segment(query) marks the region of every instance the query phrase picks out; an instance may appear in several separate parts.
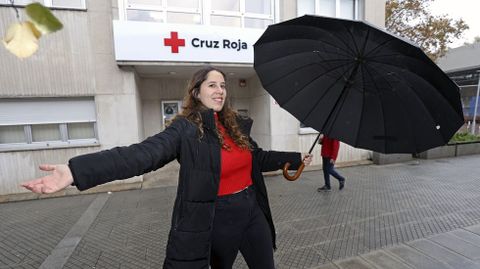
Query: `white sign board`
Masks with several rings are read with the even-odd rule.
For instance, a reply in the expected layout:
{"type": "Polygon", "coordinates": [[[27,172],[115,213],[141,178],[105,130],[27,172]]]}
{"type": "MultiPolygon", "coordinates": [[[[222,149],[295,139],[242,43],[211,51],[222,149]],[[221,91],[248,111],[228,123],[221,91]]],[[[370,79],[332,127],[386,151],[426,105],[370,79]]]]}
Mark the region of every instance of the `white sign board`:
{"type": "Polygon", "coordinates": [[[114,30],[115,56],[117,61],[164,61],[187,62],[217,62],[240,63],[253,63],[253,45],[265,30],[200,25],[170,24],[149,22],[121,21],[116,20],[113,22],[114,30]]]}

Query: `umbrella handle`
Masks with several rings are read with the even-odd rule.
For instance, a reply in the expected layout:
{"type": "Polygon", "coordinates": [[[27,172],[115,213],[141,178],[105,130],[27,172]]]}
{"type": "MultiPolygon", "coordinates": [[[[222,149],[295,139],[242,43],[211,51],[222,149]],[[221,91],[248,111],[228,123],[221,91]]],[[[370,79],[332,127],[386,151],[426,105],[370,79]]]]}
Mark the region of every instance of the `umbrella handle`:
{"type": "Polygon", "coordinates": [[[283,174],[286,179],[290,181],[295,181],[301,174],[305,166],[305,165],[302,160],[302,162],[295,174],[292,176],[290,176],[288,172],[288,168],[289,168],[291,164],[289,162],[285,163],[284,167],[283,168],[283,174]]]}

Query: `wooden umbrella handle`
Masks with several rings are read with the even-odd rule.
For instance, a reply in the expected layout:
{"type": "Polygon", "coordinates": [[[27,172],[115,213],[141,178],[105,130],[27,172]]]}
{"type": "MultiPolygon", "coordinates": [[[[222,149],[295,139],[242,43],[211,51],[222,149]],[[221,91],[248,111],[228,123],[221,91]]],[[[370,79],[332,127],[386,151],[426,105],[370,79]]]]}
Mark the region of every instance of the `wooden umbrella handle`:
{"type": "Polygon", "coordinates": [[[290,176],[288,172],[288,168],[289,168],[291,164],[289,162],[285,163],[284,167],[283,168],[283,174],[286,179],[290,181],[295,181],[301,174],[305,166],[305,165],[302,160],[302,162],[295,174],[292,176],[290,176]]]}

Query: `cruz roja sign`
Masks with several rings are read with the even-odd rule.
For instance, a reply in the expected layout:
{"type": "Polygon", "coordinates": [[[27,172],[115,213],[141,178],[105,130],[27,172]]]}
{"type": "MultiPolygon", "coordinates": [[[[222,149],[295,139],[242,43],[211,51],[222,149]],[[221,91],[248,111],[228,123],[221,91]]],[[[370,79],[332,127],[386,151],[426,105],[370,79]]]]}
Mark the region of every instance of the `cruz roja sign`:
{"type": "Polygon", "coordinates": [[[220,41],[218,40],[204,40],[197,38],[193,38],[191,43],[193,47],[200,48],[216,48],[233,49],[237,51],[239,51],[242,49],[246,50],[248,47],[247,43],[240,40],[240,39],[231,41],[233,40],[224,39],[220,41]]]}
{"type": "Polygon", "coordinates": [[[114,21],[114,32],[115,56],[117,61],[144,61],[209,62],[253,63],[253,45],[265,30],[258,29],[223,27],[199,25],[171,24],[145,22],[123,21],[114,21]]]}

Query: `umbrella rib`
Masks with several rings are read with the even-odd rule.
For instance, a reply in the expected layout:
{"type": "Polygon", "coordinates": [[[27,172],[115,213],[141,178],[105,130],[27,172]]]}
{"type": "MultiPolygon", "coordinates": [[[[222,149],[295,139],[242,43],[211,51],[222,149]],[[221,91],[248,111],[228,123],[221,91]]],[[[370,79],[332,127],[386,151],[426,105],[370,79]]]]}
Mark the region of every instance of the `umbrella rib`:
{"type": "MultiPolygon", "coordinates": [[[[360,126],[362,126],[363,117],[361,116],[359,121],[356,138],[355,141],[355,146],[358,146],[358,142],[360,133],[359,128],[360,130],[360,126]]],[[[361,115],[364,115],[365,103],[365,90],[362,91],[363,96],[363,100],[362,104],[361,115]]],[[[364,72],[360,72],[362,73],[363,80],[363,89],[365,89],[365,74],[364,72]]]]}
{"type": "MultiPolygon", "coordinates": [[[[408,87],[414,94],[419,100],[423,100],[418,96],[417,91],[413,90],[413,85],[409,83],[407,82],[409,81],[405,81],[405,83],[408,87]]],[[[432,121],[433,124],[437,124],[436,120],[435,120],[430,112],[425,105],[425,103],[424,102],[420,102],[428,113],[429,117],[432,121]]],[[[437,91],[434,91],[437,93],[442,97],[441,100],[445,100],[445,97],[437,91]]],[[[400,78],[396,73],[392,74],[400,80],[400,78]]],[[[440,132],[441,135],[444,141],[445,141],[445,137],[444,137],[442,132],[440,132]]],[[[446,102],[450,105],[449,107],[451,107],[451,106],[450,103],[446,102]]],[[[436,87],[430,86],[434,88],[436,87]]],[[[412,74],[416,75],[415,73],[412,74]]],[[[431,85],[430,83],[427,84],[431,85]]],[[[453,107],[452,110],[454,110],[453,107]]]]}
{"type": "MultiPolygon", "coordinates": [[[[315,65],[319,64],[316,61],[315,63],[311,63],[306,65],[301,66],[293,70],[289,70],[288,74],[278,76],[282,78],[289,75],[290,74],[294,73],[296,71],[308,66],[315,65]]],[[[329,70],[328,70],[317,77],[314,80],[321,76],[325,75],[325,74],[330,72],[336,69],[344,67],[346,65],[342,65],[329,70]]],[[[275,80],[271,81],[273,82],[266,84],[266,82],[263,86],[266,88],[272,84],[278,82],[275,80]]],[[[313,80],[307,84],[304,86],[308,86],[313,80]]],[[[338,62],[338,60],[334,61],[332,62],[338,62]]],[[[328,62],[329,61],[325,61],[321,63],[328,62]]],[[[347,61],[351,61],[349,60],[344,60],[347,61]]],[[[271,63],[270,61],[269,63],[271,63]]]]}
{"type": "MultiPolygon", "coordinates": [[[[355,51],[351,50],[347,42],[346,42],[338,36],[336,35],[330,35],[334,37],[342,43],[344,44],[347,49],[341,48],[340,47],[326,42],[322,40],[315,40],[318,41],[322,41],[322,42],[327,44],[335,48],[340,49],[341,49],[346,52],[351,54],[353,56],[355,55],[355,51]]],[[[306,27],[308,28],[312,28],[317,29],[321,31],[326,32],[330,34],[332,33],[324,29],[310,26],[307,25],[306,27]]]]}
{"type": "Polygon", "coordinates": [[[368,52],[367,53],[365,56],[365,58],[369,57],[369,55],[373,53],[378,49],[388,43],[397,40],[393,38],[392,38],[388,40],[386,40],[386,41],[379,44],[374,48],[368,52]]]}
{"type": "MultiPolygon", "coordinates": [[[[368,28],[366,37],[364,38],[364,42],[362,47],[361,52],[353,35],[346,26],[345,28],[346,30],[349,34],[357,51],[361,56],[366,48],[366,44],[368,40],[370,34],[370,30],[368,28]]],[[[341,103],[340,106],[344,106],[343,105],[346,100],[346,95],[347,97],[346,91],[349,87],[348,88],[348,84],[345,84],[342,91],[341,96],[340,95],[341,100],[338,100],[333,109],[332,114],[334,110],[335,111],[335,108],[338,107],[338,101],[342,102],[341,103]]],[[[354,70],[350,76],[355,75],[358,67],[362,67],[361,66],[357,61],[357,66],[354,69],[354,70]]],[[[335,122],[339,114],[339,111],[332,116],[334,116],[333,122],[335,122]]],[[[358,136],[359,132],[357,132],[357,138],[355,142],[355,144],[358,140],[358,136]]],[[[362,103],[362,113],[364,108],[364,103],[362,103]]],[[[360,124],[362,120],[362,116],[360,119],[360,124]]],[[[362,94],[365,94],[364,90],[362,94]]],[[[324,123],[326,124],[328,120],[329,119],[324,123]]],[[[333,126],[333,123],[332,124],[331,126],[333,126]]],[[[358,61],[359,59],[356,60],[358,61]]]]}
{"type": "Polygon", "coordinates": [[[328,131],[328,133],[330,133],[330,129],[334,126],[333,125],[337,118],[340,113],[337,109],[336,114],[332,114],[335,112],[335,108],[339,106],[339,102],[341,102],[340,107],[342,107],[346,99],[346,90],[349,88],[347,84],[346,83],[342,90],[341,94],[339,98],[335,104],[331,112],[331,117],[330,115],[329,115],[322,128],[323,130],[326,126],[326,125],[330,118],[332,118],[333,115],[333,120],[330,121],[332,122],[328,131]]]}
{"type": "Polygon", "coordinates": [[[363,55],[365,53],[366,45],[368,41],[370,34],[371,31],[370,28],[368,28],[366,38],[365,36],[363,47],[360,55],[363,55]]]}
{"type": "MultiPolygon", "coordinates": [[[[307,118],[308,118],[315,108],[327,93],[333,86],[335,86],[338,81],[344,77],[338,77],[335,82],[331,84],[331,86],[327,88],[327,89],[324,93],[317,101],[312,107],[310,110],[302,120],[302,122],[307,118]]],[[[327,122],[330,117],[331,113],[332,113],[333,113],[333,109],[335,109],[336,106],[337,108],[338,98],[337,101],[329,116],[328,115],[327,119],[322,127],[322,131],[323,130],[327,122]]],[[[343,96],[343,92],[345,91],[346,87],[347,86],[345,86],[342,91],[340,98],[343,96]]],[[[291,99],[292,98],[288,99],[291,100],[291,99]]],[[[289,101],[285,102],[288,103],[288,102],[289,101]]],[[[316,80],[318,77],[315,79],[316,80]]],[[[337,114],[338,116],[338,113],[337,114]]]]}
{"type": "Polygon", "coordinates": [[[258,48],[267,44],[274,43],[276,43],[277,44],[282,42],[283,41],[289,42],[294,40],[297,41],[307,40],[308,41],[325,43],[326,44],[333,48],[338,49],[342,49],[340,50],[344,52],[347,54],[343,54],[335,51],[331,51],[327,52],[330,53],[346,57],[352,57],[352,55],[351,51],[346,50],[334,45],[327,42],[323,40],[314,39],[302,38],[299,38],[295,39],[287,39],[277,40],[269,42],[264,43],[256,47],[258,48]]]}
{"type": "MultiPolygon", "coordinates": [[[[401,69],[403,68],[401,66],[390,63],[383,62],[374,60],[370,60],[369,58],[369,62],[373,62],[374,63],[386,65],[394,67],[401,69]]],[[[413,59],[415,59],[414,57],[413,59]]]]}
{"type": "MultiPolygon", "coordinates": [[[[412,132],[410,132],[411,137],[413,137],[414,142],[414,146],[416,152],[417,144],[415,139],[415,135],[412,134],[412,132]]],[[[407,121],[409,126],[410,126],[410,130],[413,130],[413,127],[410,121],[409,120],[405,120],[407,121]]],[[[410,83],[407,83],[406,80],[405,83],[409,89],[413,89],[410,83]]],[[[393,86],[390,82],[390,81],[385,79],[385,80],[392,89],[393,87],[393,86]]],[[[426,111],[428,111],[425,106],[423,102],[419,102],[422,104],[426,111]]],[[[400,81],[404,81],[404,80],[401,80],[399,76],[393,75],[396,76],[399,80],[400,81]]],[[[404,114],[407,113],[409,112],[404,109],[403,108],[404,114]]],[[[431,113],[427,113],[430,117],[433,121],[433,119],[430,114],[431,113]]],[[[414,90],[412,90],[413,93],[417,96],[418,96],[414,90]]],[[[400,98],[397,99],[401,100],[400,96],[397,94],[395,95],[400,98]]],[[[376,71],[372,69],[375,73],[376,71]]],[[[419,96],[418,98],[420,99],[419,96]]],[[[404,105],[403,107],[405,107],[404,105]]],[[[435,122],[434,120],[433,122],[435,122]]]]}
{"type": "MultiPolygon", "coordinates": [[[[287,99],[287,101],[279,105],[281,105],[282,106],[286,104],[290,101],[298,94],[308,86],[320,77],[326,74],[339,68],[345,67],[343,66],[339,66],[341,67],[336,67],[329,70],[328,71],[317,76],[306,84],[305,85],[304,87],[297,91],[287,99]]],[[[321,96],[321,97],[317,103],[321,100],[328,90],[321,96]]],[[[313,107],[308,114],[307,113],[307,118],[309,114],[310,115],[313,110],[313,107]]],[[[340,77],[334,82],[336,82],[342,78],[344,77],[340,77]]],[[[334,83],[331,85],[333,86],[336,84],[334,83]]],[[[297,70],[300,69],[299,67],[297,70]]],[[[306,66],[301,66],[304,67],[306,66]]],[[[330,86],[329,89],[331,88],[330,86]]],[[[312,106],[314,107],[316,106],[312,106]]]]}
{"type": "Polygon", "coordinates": [[[357,55],[358,55],[360,51],[357,45],[357,43],[353,35],[348,28],[344,25],[343,25],[346,31],[349,35],[351,38],[353,45],[354,43],[355,49],[354,54],[357,55]]]}
{"type": "MultiPolygon", "coordinates": [[[[345,28],[346,32],[349,34],[357,52],[357,55],[362,55],[366,47],[366,44],[368,40],[370,34],[370,30],[368,28],[366,37],[364,38],[364,42],[361,51],[353,35],[350,30],[346,27],[345,28]]],[[[346,95],[346,93],[349,86],[350,85],[346,84],[345,85],[342,90],[342,92],[339,99],[334,106],[332,113],[334,112],[336,107],[338,107],[338,103],[341,102],[340,106],[341,108],[346,100],[347,93],[346,95]]],[[[356,58],[357,65],[356,66],[350,75],[351,76],[356,74],[357,68],[361,66],[360,65],[358,61],[361,60],[356,58]]],[[[330,128],[332,128],[333,124],[336,120],[340,112],[339,113],[338,109],[334,115],[331,115],[335,118],[329,122],[332,122],[330,128]]],[[[325,126],[330,118],[330,115],[324,125],[325,128],[325,126]]],[[[364,108],[364,105],[362,102],[362,112],[364,108]]],[[[358,141],[358,131],[357,134],[357,140],[355,141],[358,141]]],[[[362,117],[359,121],[361,122],[362,117]]]]}
{"type": "MultiPolygon", "coordinates": [[[[401,67],[397,65],[390,63],[381,62],[377,61],[370,61],[381,65],[386,65],[391,66],[396,68],[401,69],[401,67]]],[[[432,88],[437,88],[431,84],[430,81],[428,81],[424,79],[421,80],[428,82],[426,83],[430,85],[431,85],[432,88]]],[[[423,78],[414,72],[409,72],[413,75],[418,77],[419,78],[423,78]]],[[[439,93],[442,97],[446,98],[445,96],[439,93]]],[[[397,72],[392,72],[393,75],[397,74],[395,73],[397,72]]]]}
{"type": "MultiPolygon", "coordinates": [[[[309,51],[302,51],[304,52],[299,52],[286,55],[274,59],[269,61],[264,62],[259,65],[256,66],[259,67],[265,64],[274,62],[277,60],[283,59],[288,57],[293,56],[304,53],[312,53],[309,51]]],[[[320,53],[316,53],[316,55],[323,61],[319,61],[315,63],[325,63],[332,62],[349,61],[353,61],[350,59],[343,59],[327,60],[323,60],[320,55],[320,53]]],[[[337,55],[344,56],[349,56],[347,55],[339,54],[337,55]]]]}
{"type": "MultiPolygon", "coordinates": [[[[391,63],[388,63],[376,61],[370,61],[381,65],[386,65],[394,67],[400,69],[402,69],[402,67],[395,65],[391,63]]],[[[424,81],[433,88],[437,88],[431,84],[430,81],[428,81],[424,79],[421,79],[424,81]]],[[[436,91],[439,95],[443,97],[444,100],[447,100],[448,98],[448,97],[436,91]]],[[[414,72],[409,72],[413,75],[419,77],[417,78],[422,78],[422,77],[418,75],[418,74],[414,72]]],[[[451,103],[447,101],[447,102],[454,111],[456,111],[451,103]]],[[[415,59],[414,57],[413,59],[415,59]]],[[[395,74],[394,72],[393,74],[395,74]]],[[[457,112],[456,114],[458,114],[457,112]]],[[[462,117],[463,119],[463,116],[462,117]]]]}
{"type": "MultiPolygon", "coordinates": [[[[373,77],[370,73],[368,69],[369,68],[365,68],[365,72],[370,76],[372,83],[376,86],[373,88],[377,89],[377,88],[377,86],[373,77]]],[[[386,136],[387,133],[385,121],[385,117],[383,117],[383,125],[384,135],[386,138],[387,134],[386,136]]],[[[381,109],[382,111],[382,115],[385,115],[384,107],[382,102],[380,102],[381,109]]],[[[383,152],[386,152],[386,140],[384,140],[383,152]]],[[[381,96],[380,92],[377,90],[377,94],[380,96],[381,96]]]]}
{"type": "MultiPolygon", "coordinates": [[[[346,52],[352,55],[355,55],[355,51],[351,50],[347,42],[336,35],[332,35],[331,32],[324,29],[308,25],[295,25],[297,26],[301,26],[307,28],[312,28],[319,31],[326,32],[329,36],[333,37],[345,45],[345,48],[342,48],[336,45],[329,43],[324,40],[314,39],[306,39],[309,40],[313,40],[315,41],[324,43],[332,47],[337,49],[341,49],[346,52]]],[[[274,40],[271,42],[266,42],[262,44],[265,44],[274,42],[278,42],[280,40],[276,39],[278,40],[274,40]]],[[[287,39],[290,40],[297,40],[295,39],[287,39]]]]}
{"type": "Polygon", "coordinates": [[[417,59],[417,58],[409,56],[404,54],[399,53],[395,53],[393,54],[389,54],[381,55],[371,56],[367,59],[369,59],[381,58],[386,57],[400,56],[407,57],[417,59]]]}
{"type": "Polygon", "coordinates": [[[346,52],[351,54],[353,56],[355,55],[355,51],[351,50],[347,42],[336,35],[331,35],[331,32],[326,30],[322,28],[315,27],[307,25],[301,25],[307,28],[313,28],[313,29],[329,33],[331,36],[335,37],[338,41],[342,42],[346,49],[340,47],[329,43],[323,40],[314,39],[310,39],[312,40],[319,41],[331,46],[332,47],[337,49],[341,49],[346,52]]]}
{"type": "MultiPolygon", "coordinates": [[[[384,58],[386,57],[399,56],[414,60],[419,61],[419,59],[415,57],[409,55],[398,53],[394,53],[396,54],[390,54],[374,56],[367,59],[370,61],[371,61],[379,63],[384,63],[382,62],[381,62],[373,60],[374,59],[384,58]]],[[[391,64],[389,65],[395,66],[397,66],[393,64],[391,64]]],[[[422,63],[424,63],[423,61],[422,63]]]]}
{"type": "MultiPolygon", "coordinates": [[[[402,78],[395,73],[393,75],[400,81],[404,81],[404,82],[415,96],[417,96],[417,99],[422,100],[421,98],[414,89],[412,84],[408,83],[408,81],[405,81],[401,79],[402,78]]],[[[447,101],[446,97],[439,92],[438,91],[434,91],[434,93],[437,93],[437,96],[440,96],[439,100],[440,100],[446,103],[451,110],[457,115],[458,115],[455,111],[451,104],[447,101]]],[[[426,106],[424,102],[420,102],[424,108],[428,113],[427,113],[433,124],[437,125],[437,121],[433,118],[433,116],[430,112],[430,111],[426,106]]],[[[445,143],[449,141],[447,136],[447,140],[443,132],[439,132],[442,138],[442,139],[445,143]]],[[[437,87],[435,87],[428,82],[429,83],[425,83],[435,89],[437,87]]],[[[416,73],[412,73],[413,75],[418,77],[421,78],[416,73]]],[[[463,120],[463,116],[461,120],[462,122],[463,120]]]]}

